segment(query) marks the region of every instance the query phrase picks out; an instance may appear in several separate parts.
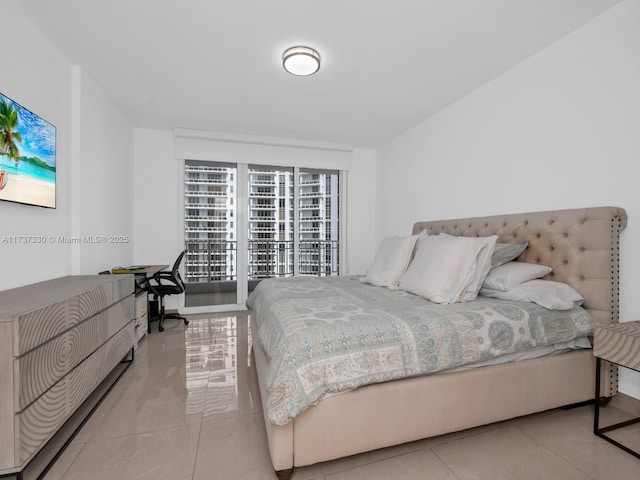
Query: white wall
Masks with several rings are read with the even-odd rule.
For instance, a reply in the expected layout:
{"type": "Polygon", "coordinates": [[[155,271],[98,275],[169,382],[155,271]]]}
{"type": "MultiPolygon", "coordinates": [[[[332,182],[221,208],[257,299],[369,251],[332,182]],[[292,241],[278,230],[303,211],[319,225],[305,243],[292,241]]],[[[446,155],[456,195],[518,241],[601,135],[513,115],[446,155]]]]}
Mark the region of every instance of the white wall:
{"type": "Polygon", "coordinates": [[[343,220],[347,221],[347,270],[349,274],[365,274],[370,265],[375,252],[376,245],[375,240],[375,209],[377,192],[376,191],[376,154],[374,150],[355,149],[352,155],[351,169],[348,173],[347,206],[347,218],[343,220]]]}
{"type": "Polygon", "coordinates": [[[184,243],[178,231],[181,200],[179,192],[184,175],[176,158],[173,132],[147,129],[135,129],[135,149],[134,176],[136,187],[134,191],[134,256],[136,264],[171,264],[184,247],[184,243]]]}
{"type": "Polygon", "coordinates": [[[71,202],[73,235],[81,239],[92,238],[78,244],[73,254],[72,274],[95,274],[103,270],[108,270],[115,266],[131,265],[133,261],[134,171],[133,164],[134,142],[133,127],[89,75],[79,67],[74,67],[75,99],[79,104],[77,111],[79,129],[78,146],[73,155],[72,198],[80,200],[71,202]]]}
{"type": "Polygon", "coordinates": [[[106,95],[81,68],[75,67],[42,33],[22,11],[14,0],[5,0],[2,7],[3,35],[18,40],[2,53],[2,68],[0,72],[0,92],[56,125],[57,209],[50,209],[0,202],[0,256],[2,263],[0,278],[0,290],[71,274],[92,274],[120,263],[129,263],[134,259],[132,242],[96,244],[82,241],[84,235],[131,235],[133,218],[132,200],[133,196],[133,129],[106,95]],[[44,236],[48,241],[38,244],[17,244],[1,240],[24,235],[44,236]],[[80,243],[59,242],[59,235],[80,243]]]}
{"type": "MultiPolygon", "coordinates": [[[[640,297],[636,293],[640,280],[640,210],[638,183],[640,151],[640,1],[628,0],[404,134],[378,151],[378,170],[376,216],[376,244],[385,236],[407,233],[415,220],[423,220],[606,205],[622,206],[629,215],[628,227],[621,236],[621,321],[640,319],[640,297]]],[[[626,370],[621,372],[620,391],[640,398],[640,377],[626,370]]]]}
{"type": "MultiPolygon", "coordinates": [[[[291,146],[263,145],[245,142],[219,141],[206,137],[208,132],[202,132],[203,138],[175,136],[173,132],[145,129],[135,129],[135,223],[134,230],[135,242],[134,253],[135,263],[144,264],[172,263],[179,251],[183,248],[182,217],[182,184],[184,175],[180,158],[214,161],[279,165],[279,161],[287,164],[321,168],[334,168],[348,171],[347,190],[347,243],[348,273],[361,273],[365,271],[373,253],[373,236],[374,214],[373,203],[375,183],[375,152],[368,150],[356,150],[352,152],[333,152],[329,154],[317,149],[308,149],[291,146]]],[[[174,308],[177,304],[175,298],[167,297],[167,308],[174,308]]]]}
{"type": "Polygon", "coordinates": [[[0,73],[0,92],[37,114],[56,126],[57,179],[56,210],[4,202],[0,202],[0,256],[2,264],[0,271],[0,290],[60,276],[71,273],[71,246],[48,241],[43,244],[8,243],[7,239],[15,236],[32,235],[48,237],[52,235],[68,235],[70,231],[70,211],[69,207],[70,191],[70,137],[71,65],[62,54],[42,34],[13,0],[3,1],[2,10],[3,38],[12,39],[10,48],[3,49],[0,73]]]}

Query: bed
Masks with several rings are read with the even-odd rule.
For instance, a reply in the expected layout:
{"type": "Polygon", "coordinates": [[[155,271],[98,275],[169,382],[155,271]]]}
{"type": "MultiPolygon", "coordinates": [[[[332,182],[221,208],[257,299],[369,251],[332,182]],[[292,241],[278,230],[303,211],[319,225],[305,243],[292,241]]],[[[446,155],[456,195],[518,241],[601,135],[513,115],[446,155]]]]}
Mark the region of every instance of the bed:
{"type": "MultiPolygon", "coordinates": [[[[253,347],[259,382],[270,454],[273,466],[279,478],[290,478],[294,468],[381,448],[461,430],[563,406],[586,402],[593,398],[595,361],[590,349],[572,350],[566,353],[475,368],[456,369],[429,375],[414,375],[404,379],[395,378],[352,388],[338,394],[323,394],[307,408],[286,412],[276,419],[267,385],[271,382],[268,357],[256,334],[265,315],[252,310],[253,347]]],[[[626,212],[613,206],[414,223],[413,234],[425,231],[431,236],[441,233],[465,237],[485,237],[497,234],[499,243],[529,243],[517,261],[548,266],[554,269],[545,279],[566,283],[582,295],[584,308],[596,322],[605,324],[618,322],[618,295],[619,235],[626,225],[626,212]]],[[[613,396],[617,391],[617,370],[613,364],[604,364],[601,396],[613,396]]],[[[305,298],[301,289],[300,300],[305,298]]]]}

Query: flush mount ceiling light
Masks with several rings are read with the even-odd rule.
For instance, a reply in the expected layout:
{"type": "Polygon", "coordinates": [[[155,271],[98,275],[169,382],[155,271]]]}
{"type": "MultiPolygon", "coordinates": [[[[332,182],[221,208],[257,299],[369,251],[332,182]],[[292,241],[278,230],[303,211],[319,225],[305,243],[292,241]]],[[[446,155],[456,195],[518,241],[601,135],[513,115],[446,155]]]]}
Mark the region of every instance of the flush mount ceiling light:
{"type": "Polygon", "coordinates": [[[311,48],[303,46],[297,46],[287,49],[283,54],[283,66],[287,72],[297,76],[307,76],[316,73],[320,67],[320,56],[318,52],[311,48]]]}

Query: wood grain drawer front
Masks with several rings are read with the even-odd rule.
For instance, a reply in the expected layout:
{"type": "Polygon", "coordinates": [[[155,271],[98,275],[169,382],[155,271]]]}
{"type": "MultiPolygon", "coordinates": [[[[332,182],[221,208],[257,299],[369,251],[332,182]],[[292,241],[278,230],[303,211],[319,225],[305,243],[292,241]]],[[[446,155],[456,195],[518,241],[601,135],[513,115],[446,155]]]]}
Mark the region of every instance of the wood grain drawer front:
{"type": "Polygon", "coordinates": [[[67,300],[27,313],[18,317],[18,332],[19,338],[17,351],[14,350],[14,355],[18,356],[42,344],[48,340],[62,333],[68,327],[67,314],[67,300]]]}
{"type": "Polygon", "coordinates": [[[145,315],[139,318],[138,335],[138,339],[141,339],[148,331],[149,326],[148,319],[148,314],[145,314],[145,315]]]}
{"type": "Polygon", "coordinates": [[[594,341],[593,354],[598,357],[635,370],[640,372],[640,321],[633,321],[596,327],[594,334],[594,341]]]}
{"type": "Polygon", "coordinates": [[[15,370],[19,385],[17,391],[18,397],[14,403],[15,412],[19,412],[25,408],[70,371],[82,362],[106,341],[123,328],[128,322],[132,321],[133,303],[133,295],[129,296],[106,310],[76,325],[72,328],[19,358],[15,360],[15,370]]]}
{"type": "Polygon", "coordinates": [[[27,409],[17,416],[19,437],[16,465],[22,465],[53,435],[68,418],[66,404],[66,381],[61,381],[50,389],[27,409]]]}
{"type": "Polygon", "coordinates": [[[133,295],[130,295],[105,312],[101,314],[107,317],[105,322],[107,327],[106,338],[109,338],[117,332],[127,323],[134,318],[134,299],[133,295]]]}
{"type": "Polygon", "coordinates": [[[25,356],[15,360],[14,370],[18,388],[13,391],[17,396],[14,407],[16,413],[22,410],[30,403],[50,388],[70,370],[67,357],[67,339],[65,335],[61,335],[29,353],[25,356]]]}
{"type": "Polygon", "coordinates": [[[127,325],[84,362],[70,372],[67,377],[69,386],[68,408],[74,412],[95,388],[106,376],[127,354],[132,348],[134,343],[135,331],[134,322],[130,321],[127,325]]]}
{"type": "Polygon", "coordinates": [[[26,409],[17,414],[19,437],[16,465],[21,465],[28,461],[55,433],[106,376],[127,354],[131,350],[134,340],[134,323],[132,320],[80,364],[57,382],[26,409]]]}
{"type": "Polygon", "coordinates": [[[148,303],[146,294],[144,294],[137,297],[136,296],[135,303],[135,316],[136,318],[140,318],[146,314],[147,314],[147,303],[148,303]]]}
{"type": "MultiPolygon", "coordinates": [[[[132,294],[133,290],[133,277],[129,275],[119,275],[117,281],[104,284],[71,297],[21,315],[17,319],[18,330],[17,335],[17,348],[13,355],[20,356],[88,318],[93,316],[132,294]]],[[[131,317],[133,314],[133,305],[131,305],[131,317]]]]}

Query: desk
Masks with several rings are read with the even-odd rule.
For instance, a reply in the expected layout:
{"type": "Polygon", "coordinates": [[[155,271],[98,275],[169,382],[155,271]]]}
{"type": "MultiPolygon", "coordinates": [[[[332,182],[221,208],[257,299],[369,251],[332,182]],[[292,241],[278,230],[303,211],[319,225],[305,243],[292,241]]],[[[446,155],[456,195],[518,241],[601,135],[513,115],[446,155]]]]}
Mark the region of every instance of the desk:
{"type": "MultiPolygon", "coordinates": [[[[142,327],[142,332],[151,333],[149,317],[149,310],[148,295],[142,295],[138,288],[138,281],[136,281],[136,294],[135,307],[136,333],[137,331],[136,340],[139,341],[145,334],[139,334],[138,330],[142,327]]],[[[110,271],[114,274],[130,274],[147,277],[152,275],[169,267],[169,265],[147,265],[139,266],[135,265],[124,267],[115,267],[110,271]]]]}
{"type": "Polygon", "coordinates": [[[640,452],[635,451],[606,435],[606,432],[640,422],[640,418],[636,418],[605,427],[600,427],[599,422],[601,360],[605,360],[621,366],[635,370],[640,372],[640,320],[595,327],[593,353],[596,358],[596,381],[594,419],[594,434],[604,439],[640,459],[640,452]]]}

